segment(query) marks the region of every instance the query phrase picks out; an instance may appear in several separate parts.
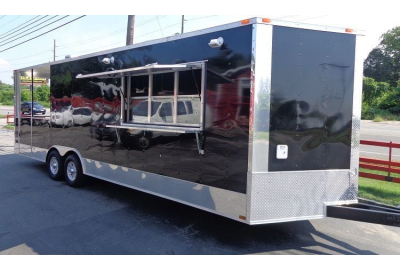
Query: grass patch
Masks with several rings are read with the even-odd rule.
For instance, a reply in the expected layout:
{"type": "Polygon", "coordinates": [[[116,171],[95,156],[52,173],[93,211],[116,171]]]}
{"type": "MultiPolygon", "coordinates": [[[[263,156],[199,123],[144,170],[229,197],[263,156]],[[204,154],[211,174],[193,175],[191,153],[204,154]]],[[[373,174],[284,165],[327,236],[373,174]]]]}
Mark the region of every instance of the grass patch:
{"type": "Polygon", "coordinates": [[[10,125],[7,125],[3,126],[7,129],[12,130],[14,130],[14,125],[8,124],[10,125]]]}
{"type": "Polygon", "coordinates": [[[362,114],[362,119],[369,120],[373,120],[374,122],[391,121],[400,121],[400,116],[390,112],[389,110],[378,109],[366,106],[363,103],[362,114]]]}
{"type": "Polygon", "coordinates": [[[381,122],[385,121],[382,117],[378,115],[379,116],[375,116],[373,120],[373,122],[381,122]]]}
{"type": "MultiPolygon", "coordinates": [[[[362,172],[374,174],[386,176],[388,176],[388,173],[383,171],[372,170],[361,168],[360,167],[360,172],[362,172]]],[[[393,177],[400,178],[400,174],[396,173],[391,173],[391,177],[393,177]]],[[[393,167],[392,165],[392,168],[400,169],[397,167],[393,167]]],[[[379,181],[378,179],[377,181],[379,181]]]]}
{"type": "Polygon", "coordinates": [[[6,118],[7,116],[8,115],[0,114],[0,118],[6,118]]]}
{"type": "MultiPolygon", "coordinates": [[[[359,180],[359,197],[372,200],[383,203],[396,206],[400,205],[400,183],[395,183],[360,177],[359,180]]],[[[361,168],[360,167],[360,172],[369,173],[379,175],[388,176],[388,173],[386,172],[361,168]]],[[[391,173],[391,177],[400,178],[400,174],[395,173],[391,173]]]]}
{"type": "Polygon", "coordinates": [[[400,205],[400,184],[396,183],[386,182],[377,180],[362,178],[361,176],[359,179],[359,197],[372,200],[383,203],[391,205],[396,206],[400,205]]]}

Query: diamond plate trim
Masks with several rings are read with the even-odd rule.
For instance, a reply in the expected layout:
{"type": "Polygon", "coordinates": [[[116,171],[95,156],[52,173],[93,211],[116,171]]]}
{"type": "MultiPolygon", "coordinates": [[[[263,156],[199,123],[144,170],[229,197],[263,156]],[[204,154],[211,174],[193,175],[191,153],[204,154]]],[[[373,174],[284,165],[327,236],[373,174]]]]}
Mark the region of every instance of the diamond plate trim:
{"type": "Polygon", "coordinates": [[[350,185],[354,187],[353,200],[357,200],[358,194],[358,184],[359,164],[359,159],[360,153],[359,155],[360,147],[360,130],[361,122],[360,118],[354,117],[353,116],[352,124],[352,128],[351,149],[350,170],[350,185]]]}
{"type": "Polygon", "coordinates": [[[302,217],[306,217],[323,216],[324,212],[325,203],[335,201],[346,201],[353,200],[355,190],[348,170],[332,170],[330,171],[288,172],[251,174],[252,179],[251,183],[252,195],[249,199],[249,204],[250,208],[248,211],[249,221],[254,224],[258,221],[277,220],[296,220],[302,217]]]}

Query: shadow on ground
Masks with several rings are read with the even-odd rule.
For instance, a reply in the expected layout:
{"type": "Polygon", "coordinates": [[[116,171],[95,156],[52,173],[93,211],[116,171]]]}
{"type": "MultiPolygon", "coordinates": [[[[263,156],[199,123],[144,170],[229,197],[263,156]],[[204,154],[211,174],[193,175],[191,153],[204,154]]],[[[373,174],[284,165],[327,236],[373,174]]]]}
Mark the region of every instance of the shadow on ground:
{"type": "Polygon", "coordinates": [[[91,178],[87,186],[79,189],[71,188],[63,182],[52,181],[48,178],[45,164],[15,155],[0,155],[0,162],[2,169],[0,173],[0,254],[24,254],[28,253],[39,254],[254,254],[261,253],[284,254],[375,254],[368,250],[362,250],[315,229],[314,225],[308,221],[266,225],[251,226],[155,196],[91,178]]]}

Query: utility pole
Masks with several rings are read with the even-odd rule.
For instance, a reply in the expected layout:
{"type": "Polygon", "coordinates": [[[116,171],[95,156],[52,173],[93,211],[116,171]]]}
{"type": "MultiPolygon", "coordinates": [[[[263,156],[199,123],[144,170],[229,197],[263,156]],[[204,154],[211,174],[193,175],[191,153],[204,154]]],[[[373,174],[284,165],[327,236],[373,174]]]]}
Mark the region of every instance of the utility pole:
{"type": "Polygon", "coordinates": [[[134,32],[135,15],[128,15],[127,33],[126,44],[127,45],[131,45],[133,44],[134,32]]]}
{"type": "Polygon", "coordinates": [[[55,61],[56,55],[56,41],[54,38],[54,42],[53,55],[53,61],[55,61]]]}
{"type": "Polygon", "coordinates": [[[182,19],[181,30],[181,34],[183,34],[184,30],[184,15],[182,15],[182,19]]]}

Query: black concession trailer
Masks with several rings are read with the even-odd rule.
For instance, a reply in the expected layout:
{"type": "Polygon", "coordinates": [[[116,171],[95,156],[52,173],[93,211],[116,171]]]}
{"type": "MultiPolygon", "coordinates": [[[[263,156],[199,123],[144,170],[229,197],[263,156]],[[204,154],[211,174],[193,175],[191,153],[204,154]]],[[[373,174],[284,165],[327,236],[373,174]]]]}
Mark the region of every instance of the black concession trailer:
{"type": "Polygon", "coordinates": [[[15,131],[15,152],[47,163],[49,174],[54,179],[64,178],[73,187],[83,185],[87,175],[176,201],[249,224],[259,224],[316,219],[328,216],[351,218],[354,211],[363,215],[387,215],[386,209],[394,219],[389,225],[394,225],[399,216],[395,209],[361,207],[357,200],[362,77],[363,67],[358,48],[360,35],[349,29],[302,24],[259,18],[248,20],[83,56],[26,68],[15,71],[15,114],[19,115],[15,131]],[[21,76],[32,78],[32,90],[35,77],[46,78],[50,81],[50,114],[45,116],[21,114],[21,76]]]}

